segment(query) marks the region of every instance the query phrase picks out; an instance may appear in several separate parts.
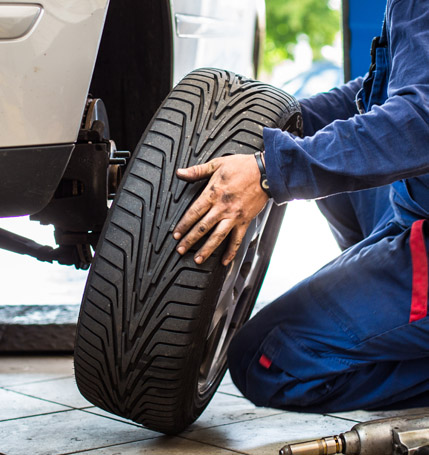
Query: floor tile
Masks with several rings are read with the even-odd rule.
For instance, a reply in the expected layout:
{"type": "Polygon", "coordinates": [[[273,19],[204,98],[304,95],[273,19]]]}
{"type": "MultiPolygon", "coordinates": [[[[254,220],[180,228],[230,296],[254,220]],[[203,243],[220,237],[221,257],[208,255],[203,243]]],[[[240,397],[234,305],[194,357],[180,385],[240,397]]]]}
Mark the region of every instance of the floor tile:
{"type": "Polygon", "coordinates": [[[323,436],[327,436],[349,430],[351,426],[349,421],[315,414],[293,413],[285,412],[276,416],[272,416],[201,430],[196,430],[186,434],[189,439],[253,455],[274,455],[287,442],[299,440],[307,440],[323,436]]]}
{"type": "Polygon", "coordinates": [[[243,397],[243,395],[241,393],[233,383],[229,384],[221,384],[218,390],[224,393],[239,397],[243,397]]]}
{"type": "Polygon", "coordinates": [[[231,384],[233,383],[229,370],[227,370],[221,383],[221,387],[223,385],[231,384]]]}
{"type": "Polygon", "coordinates": [[[47,400],[55,402],[59,404],[79,408],[90,406],[93,405],[85,399],[80,393],[77,387],[74,377],[52,380],[51,380],[23,385],[20,385],[11,387],[7,387],[7,390],[11,390],[26,394],[34,397],[43,398],[47,400]]]}
{"type": "Polygon", "coordinates": [[[88,455],[229,455],[237,454],[256,455],[275,455],[282,446],[289,442],[306,440],[340,433],[351,429],[358,422],[381,418],[424,413],[429,414],[429,408],[382,412],[355,411],[328,415],[292,413],[266,408],[258,408],[243,397],[233,384],[228,373],[208,407],[199,419],[178,437],[167,437],[144,428],[134,423],[93,406],[82,397],[78,391],[74,379],[72,358],[68,356],[49,356],[27,357],[0,356],[0,419],[14,419],[0,421],[0,452],[9,455],[66,455],[82,453],[88,455]],[[69,407],[86,408],[80,410],[69,407]]]}
{"type": "Polygon", "coordinates": [[[74,375],[73,368],[73,356],[8,356],[4,355],[0,357],[0,387],[5,386],[12,386],[56,378],[61,378],[74,375]]]}
{"type": "Polygon", "coordinates": [[[0,389],[0,420],[14,419],[24,417],[55,412],[68,409],[69,408],[38,399],[22,395],[9,390],[0,389]]]}
{"type": "Polygon", "coordinates": [[[112,447],[82,452],[79,452],[79,455],[165,455],[233,455],[238,453],[205,444],[187,440],[179,437],[170,437],[165,436],[135,443],[116,445],[112,447]]]}
{"type": "Polygon", "coordinates": [[[384,411],[365,411],[361,410],[346,412],[336,413],[332,413],[328,415],[346,419],[361,422],[384,418],[399,417],[410,415],[414,415],[421,414],[429,415],[429,406],[424,408],[419,408],[398,410],[384,411]]]}
{"type": "Polygon", "coordinates": [[[70,411],[13,421],[0,422],[0,442],[1,452],[10,455],[21,455],[25,454],[38,455],[56,455],[81,451],[143,440],[160,436],[159,434],[145,429],[112,420],[77,410],[70,411]]]}
{"type": "Polygon", "coordinates": [[[282,413],[282,411],[269,408],[263,408],[254,406],[251,402],[244,398],[227,395],[217,392],[209,405],[197,421],[188,428],[186,432],[228,424],[236,422],[245,421],[276,414],[282,413]]]}

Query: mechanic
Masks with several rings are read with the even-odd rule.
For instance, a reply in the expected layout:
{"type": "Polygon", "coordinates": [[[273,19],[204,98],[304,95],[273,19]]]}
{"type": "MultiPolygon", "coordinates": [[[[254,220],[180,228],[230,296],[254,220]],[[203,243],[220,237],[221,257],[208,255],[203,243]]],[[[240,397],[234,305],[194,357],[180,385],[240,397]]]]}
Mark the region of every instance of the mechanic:
{"type": "MultiPolygon", "coordinates": [[[[365,79],[359,78],[337,89],[301,101],[305,137],[298,138],[277,129],[264,129],[265,162],[269,189],[276,203],[281,204],[294,199],[317,199],[343,251],[339,257],[263,309],[241,329],[230,345],[228,361],[233,380],[243,394],[257,405],[293,410],[321,412],[429,405],[429,321],[427,317],[428,292],[429,192],[429,0],[388,0],[381,37],[373,43],[371,68],[365,79]]],[[[178,170],[178,177],[190,181],[211,178],[206,188],[177,225],[173,234],[179,241],[177,249],[182,255],[209,230],[210,235],[195,256],[196,263],[202,263],[229,233],[231,237],[223,259],[225,266],[231,261],[251,220],[264,206],[268,199],[260,184],[261,175],[254,156],[235,155],[216,159],[206,164],[178,170]]]]}

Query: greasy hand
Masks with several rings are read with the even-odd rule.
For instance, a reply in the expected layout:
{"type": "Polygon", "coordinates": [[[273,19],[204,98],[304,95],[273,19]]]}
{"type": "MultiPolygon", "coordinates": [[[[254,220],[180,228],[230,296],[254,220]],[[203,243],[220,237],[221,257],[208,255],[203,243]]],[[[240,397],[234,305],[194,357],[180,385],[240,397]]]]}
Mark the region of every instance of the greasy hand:
{"type": "Polygon", "coordinates": [[[177,169],[177,177],[190,182],[194,182],[211,177],[209,182],[199,197],[187,211],[174,229],[173,235],[176,240],[181,239],[177,247],[177,252],[183,255],[202,237],[214,228],[207,240],[194,257],[195,262],[199,264],[203,263],[221,243],[230,232],[231,234],[230,241],[222,260],[223,265],[227,265],[233,260],[251,221],[263,208],[269,198],[260,186],[260,174],[254,155],[232,155],[214,159],[210,162],[185,169],[177,169]]]}

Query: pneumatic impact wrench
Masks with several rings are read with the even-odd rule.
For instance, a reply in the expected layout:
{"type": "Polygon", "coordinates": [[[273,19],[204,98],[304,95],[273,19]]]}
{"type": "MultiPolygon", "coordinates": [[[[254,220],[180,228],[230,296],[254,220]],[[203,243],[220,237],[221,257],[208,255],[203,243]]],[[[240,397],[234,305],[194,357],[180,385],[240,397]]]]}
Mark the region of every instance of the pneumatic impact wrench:
{"type": "Polygon", "coordinates": [[[349,431],[338,435],[300,443],[285,445],[280,451],[280,455],[332,455],[336,454],[357,455],[429,455],[429,414],[416,415],[377,420],[358,424],[349,431]]]}

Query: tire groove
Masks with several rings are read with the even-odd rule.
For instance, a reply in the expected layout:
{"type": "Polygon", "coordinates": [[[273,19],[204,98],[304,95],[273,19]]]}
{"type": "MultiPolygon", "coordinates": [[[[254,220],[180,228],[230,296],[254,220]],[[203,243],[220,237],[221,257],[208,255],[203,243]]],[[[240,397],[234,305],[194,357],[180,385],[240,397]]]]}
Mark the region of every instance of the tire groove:
{"type": "MultiPolygon", "coordinates": [[[[111,220],[111,225],[115,228],[119,230],[130,238],[131,242],[130,248],[131,254],[131,261],[133,260],[134,252],[134,238],[133,234],[113,220],[111,220]]],[[[113,246],[122,251],[123,251],[119,246],[115,244],[106,237],[105,240],[113,246]]]]}
{"type": "MultiPolygon", "coordinates": [[[[88,302],[92,305],[99,311],[110,317],[111,315],[111,313],[107,311],[98,305],[97,306],[96,302],[89,297],[86,298],[88,298],[88,302]]],[[[101,295],[103,295],[102,293],[97,290],[93,285],[91,288],[92,289],[97,293],[101,295]]],[[[104,296],[102,296],[108,299],[111,305],[111,300],[104,296]]]]}
{"type": "MultiPolygon", "coordinates": [[[[116,285],[111,282],[98,271],[93,268],[92,273],[114,290],[116,299],[112,301],[112,305],[111,309],[112,313],[111,318],[112,342],[114,353],[118,353],[118,332],[117,327],[115,323],[117,308],[119,304],[119,291],[116,285]]],[[[81,312],[88,317],[89,316],[82,305],[81,312]]]]}
{"type": "Polygon", "coordinates": [[[117,208],[121,210],[125,213],[133,217],[133,218],[140,219],[140,216],[131,211],[124,207],[119,204],[120,201],[118,201],[118,203],[116,205],[117,208]]]}

